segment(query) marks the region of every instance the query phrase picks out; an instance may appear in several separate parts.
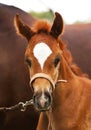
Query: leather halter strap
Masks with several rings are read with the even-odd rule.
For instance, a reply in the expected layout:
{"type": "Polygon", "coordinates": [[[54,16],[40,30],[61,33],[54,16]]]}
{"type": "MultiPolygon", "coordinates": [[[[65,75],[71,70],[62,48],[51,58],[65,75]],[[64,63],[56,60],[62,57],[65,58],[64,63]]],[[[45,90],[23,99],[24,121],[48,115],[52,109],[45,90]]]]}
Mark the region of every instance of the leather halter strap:
{"type": "Polygon", "coordinates": [[[54,89],[55,87],[55,83],[50,76],[44,73],[37,73],[31,77],[30,84],[32,84],[34,80],[38,78],[42,78],[46,79],[50,82],[54,89]]]}
{"type": "Polygon", "coordinates": [[[48,80],[51,84],[53,88],[54,89],[55,89],[55,85],[60,82],[62,82],[66,83],[68,81],[66,80],[59,80],[53,81],[53,79],[48,75],[44,73],[37,73],[31,77],[30,81],[30,85],[32,85],[33,81],[38,78],[43,78],[48,80]]]}

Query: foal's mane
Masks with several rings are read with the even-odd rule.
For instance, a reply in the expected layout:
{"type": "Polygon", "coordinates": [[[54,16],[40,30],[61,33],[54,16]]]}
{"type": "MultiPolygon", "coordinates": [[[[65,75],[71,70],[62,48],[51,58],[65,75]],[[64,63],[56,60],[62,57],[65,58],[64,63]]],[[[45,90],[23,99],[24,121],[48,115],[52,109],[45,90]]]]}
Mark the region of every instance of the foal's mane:
{"type": "MultiPolygon", "coordinates": [[[[59,42],[60,48],[63,52],[63,55],[71,69],[76,75],[84,77],[88,77],[88,75],[82,72],[82,71],[73,61],[73,59],[71,53],[67,48],[66,44],[62,41],[61,36],[59,36],[57,40],[59,42]]],[[[50,34],[51,28],[51,24],[49,22],[41,20],[40,20],[36,22],[35,22],[34,26],[31,28],[35,31],[33,32],[39,33],[44,32],[42,33],[50,34]]]]}

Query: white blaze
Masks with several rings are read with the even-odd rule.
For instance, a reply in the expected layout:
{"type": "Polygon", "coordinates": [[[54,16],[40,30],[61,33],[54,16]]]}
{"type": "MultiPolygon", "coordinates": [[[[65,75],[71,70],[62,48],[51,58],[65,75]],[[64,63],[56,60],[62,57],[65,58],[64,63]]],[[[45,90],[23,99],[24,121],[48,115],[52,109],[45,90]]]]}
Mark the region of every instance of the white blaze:
{"type": "Polygon", "coordinates": [[[43,69],[43,66],[45,62],[48,57],[52,52],[52,51],[46,43],[40,42],[42,43],[38,43],[37,46],[36,44],[33,51],[34,55],[38,61],[42,69],[43,69]]]}

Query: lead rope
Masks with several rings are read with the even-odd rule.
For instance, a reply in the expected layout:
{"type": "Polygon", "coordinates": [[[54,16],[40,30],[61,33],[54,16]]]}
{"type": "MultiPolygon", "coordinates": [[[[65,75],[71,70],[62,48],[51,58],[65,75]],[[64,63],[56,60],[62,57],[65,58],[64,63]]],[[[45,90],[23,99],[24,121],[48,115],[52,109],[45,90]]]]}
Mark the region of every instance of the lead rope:
{"type": "Polygon", "coordinates": [[[3,112],[10,111],[18,109],[20,109],[20,111],[24,111],[22,112],[26,111],[27,107],[33,104],[33,99],[32,99],[28,101],[27,100],[24,104],[24,102],[20,102],[17,104],[13,106],[9,107],[0,107],[0,112],[3,111],[3,112]]]}

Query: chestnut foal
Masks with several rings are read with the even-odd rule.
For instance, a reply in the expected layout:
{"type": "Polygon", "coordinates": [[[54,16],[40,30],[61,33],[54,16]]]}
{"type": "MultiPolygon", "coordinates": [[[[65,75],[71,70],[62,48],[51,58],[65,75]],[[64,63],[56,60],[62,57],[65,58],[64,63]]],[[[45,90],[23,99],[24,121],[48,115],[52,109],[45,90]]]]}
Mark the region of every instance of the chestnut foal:
{"type": "Polygon", "coordinates": [[[40,113],[39,121],[38,123],[37,130],[91,130],[91,100],[90,102],[91,96],[91,80],[90,80],[83,76],[81,75],[80,77],[80,70],[77,66],[72,63],[72,58],[70,54],[65,45],[59,37],[62,34],[63,30],[63,20],[60,14],[59,13],[55,13],[56,16],[52,25],[47,22],[43,21],[37,21],[32,28],[28,26],[20,19],[18,15],[16,15],[15,20],[15,26],[18,34],[26,38],[29,42],[25,53],[25,59],[29,69],[30,77],[30,85],[32,88],[34,92],[33,100],[36,110],[41,112],[40,113]]]}

